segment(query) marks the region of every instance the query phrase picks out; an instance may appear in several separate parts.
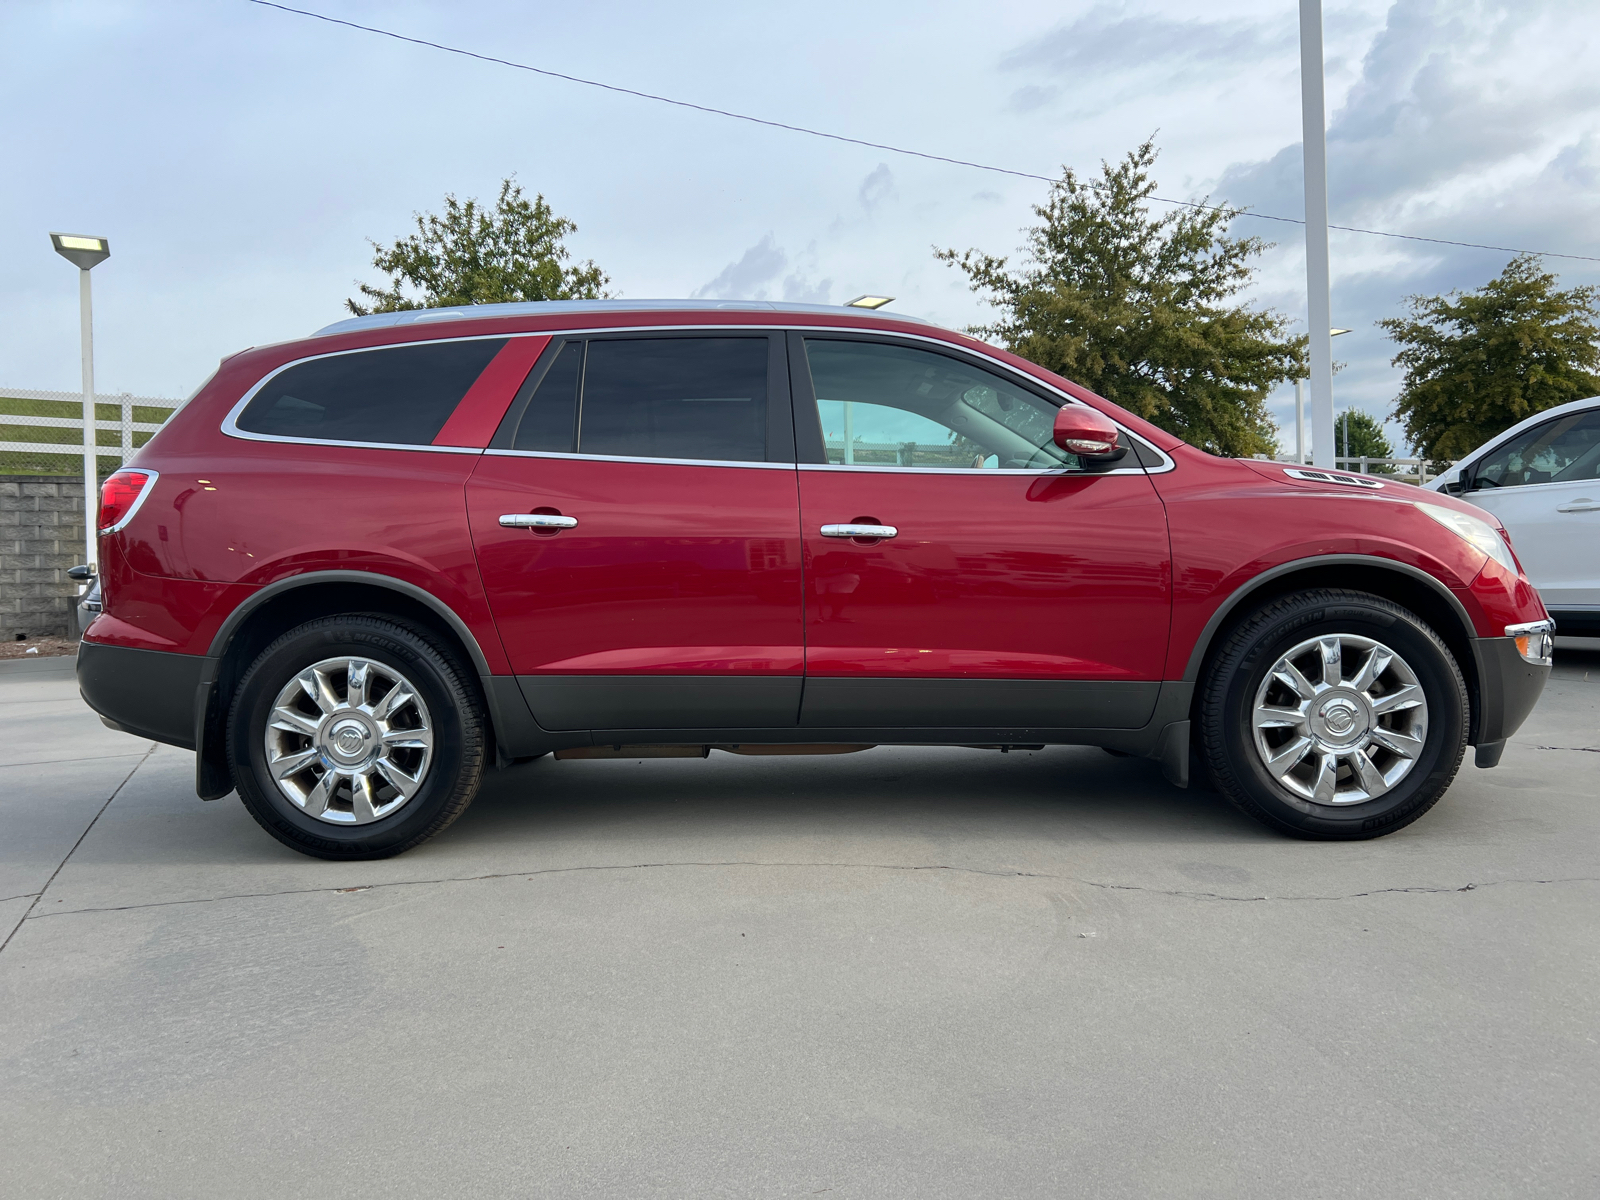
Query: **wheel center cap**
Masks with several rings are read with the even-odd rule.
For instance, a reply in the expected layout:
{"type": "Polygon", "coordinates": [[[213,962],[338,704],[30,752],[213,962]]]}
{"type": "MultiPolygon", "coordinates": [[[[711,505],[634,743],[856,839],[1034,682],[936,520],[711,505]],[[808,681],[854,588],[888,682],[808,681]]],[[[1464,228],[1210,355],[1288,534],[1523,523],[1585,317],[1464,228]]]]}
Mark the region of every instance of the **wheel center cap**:
{"type": "Polygon", "coordinates": [[[351,718],[347,718],[338,722],[330,729],[327,739],[328,748],[336,758],[349,762],[357,761],[366,756],[374,740],[374,735],[364,722],[351,718]]]}
{"type": "Polygon", "coordinates": [[[1324,742],[1333,746],[1345,746],[1358,741],[1367,734],[1371,721],[1364,705],[1354,695],[1338,694],[1324,700],[1316,707],[1312,724],[1315,731],[1324,742]]]}
{"type": "Polygon", "coordinates": [[[1356,706],[1348,699],[1336,698],[1323,705],[1320,714],[1324,724],[1330,733],[1337,735],[1346,735],[1354,729],[1358,718],[1356,706]]]}

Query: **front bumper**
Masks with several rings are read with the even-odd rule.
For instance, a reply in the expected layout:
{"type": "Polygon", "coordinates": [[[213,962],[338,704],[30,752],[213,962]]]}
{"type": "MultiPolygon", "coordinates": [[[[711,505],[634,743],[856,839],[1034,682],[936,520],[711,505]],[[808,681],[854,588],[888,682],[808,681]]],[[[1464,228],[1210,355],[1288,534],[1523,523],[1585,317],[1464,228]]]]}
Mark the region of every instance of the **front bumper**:
{"type": "Polygon", "coordinates": [[[1527,662],[1519,653],[1512,637],[1474,639],[1472,645],[1479,686],[1473,721],[1472,744],[1477,747],[1476,761],[1479,766],[1495,766],[1505,741],[1518,731],[1537,703],[1551,671],[1551,665],[1527,662]]]}

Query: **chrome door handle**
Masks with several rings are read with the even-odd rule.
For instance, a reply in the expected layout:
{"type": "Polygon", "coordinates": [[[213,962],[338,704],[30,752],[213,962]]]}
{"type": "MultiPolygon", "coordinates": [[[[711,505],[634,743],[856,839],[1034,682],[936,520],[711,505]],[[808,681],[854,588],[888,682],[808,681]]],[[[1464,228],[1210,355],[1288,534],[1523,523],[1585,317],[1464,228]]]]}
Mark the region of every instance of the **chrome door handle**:
{"type": "Polygon", "coordinates": [[[886,525],[864,524],[828,524],[821,526],[820,532],[823,537],[851,539],[858,538],[890,539],[896,537],[898,533],[897,527],[886,525]]]}
{"type": "Polygon", "coordinates": [[[1557,507],[1557,511],[1563,513],[1600,511],[1600,505],[1589,498],[1585,497],[1576,499],[1569,505],[1557,507]]]}
{"type": "Polygon", "coordinates": [[[507,514],[499,517],[500,526],[513,528],[568,529],[578,526],[577,518],[563,515],[543,514],[507,514]]]}

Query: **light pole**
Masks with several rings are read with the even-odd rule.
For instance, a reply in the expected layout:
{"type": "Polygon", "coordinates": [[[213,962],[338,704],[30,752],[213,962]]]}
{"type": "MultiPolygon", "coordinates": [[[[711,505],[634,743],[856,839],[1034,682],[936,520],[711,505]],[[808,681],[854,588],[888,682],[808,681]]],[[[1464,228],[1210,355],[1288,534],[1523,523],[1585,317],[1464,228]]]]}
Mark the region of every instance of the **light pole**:
{"type": "Polygon", "coordinates": [[[1306,454],[1304,390],[1304,380],[1296,379],[1294,384],[1295,392],[1295,410],[1296,462],[1302,465],[1307,463],[1306,454]]]}
{"type": "Polygon", "coordinates": [[[92,308],[90,275],[92,268],[109,257],[109,244],[107,238],[51,233],[51,240],[56,252],[80,269],[80,315],[83,394],[83,417],[86,562],[93,571],[97,561],[97,537],[98,499],[96,418],[93,371],[92,308]]]}
{"type": "MultiPolygon", "coordinates": [[[[1295,421],[1296,443],[1296,462],[1302,465],[1307,465],[1305,418],[1305,392],[1303,379],[1295,379],[1295,421]]],[[[1332,328],[1329,333],[1332,338],[1352,331],[1348,328],[1332,328]]]]}
{"type": "Polygon", "coordinates": [[[1299,0],[1305,207],[1305,236],[1308,295],[1309,386],[1312,412],[1312,458],[1316,466],[1335,467],[1334,422],[1332,387],[1327,181],[1321,0],[1299,0]]]}

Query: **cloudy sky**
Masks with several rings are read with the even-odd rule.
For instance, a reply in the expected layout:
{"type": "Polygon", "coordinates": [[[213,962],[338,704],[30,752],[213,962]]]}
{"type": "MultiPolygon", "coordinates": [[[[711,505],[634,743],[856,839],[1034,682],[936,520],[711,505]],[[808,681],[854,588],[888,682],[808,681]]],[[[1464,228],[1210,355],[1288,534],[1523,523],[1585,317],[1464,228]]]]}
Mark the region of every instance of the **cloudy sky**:
{"type": "MultiPolygon", "coordinates": [[[[510,173],[580,225],[571,247],[602,266],[625,297],[712,296],[840,301],[867,290],[897,295],[896,308],[959,328],[988,314],[933,247],[1012,251],[1045,185],[694,113],[417,47],[238,1],[11,0],[0,8],[0,163],[0,385],[71,390],[78,386],[76,284],[46,239],[50,229],[108,235],[114,256],[95,271],[99,388],[181,397],[228,351],[301,335],[340,317],[357,280],[377,281],[368,240],[390,241],[447,194],[489,197],[510,173]]],[[[937,0],[803,5],[298,0],[296,6],[525,63],[766,118],[1047,176],[1069,164],[1087,172],[1157,132],[1161,195],[1231,201],[1271,215],[1302,216],[1297,8],[1294,0],[1131,0],[1127,3],[937,0]]],[[[1600,257],[1600,7],[1591,0],[1326,0],[1331,220],[1335,224],[1600,257]]],[[[1398,312],[1406,294],[1477,286],[1499,271],[1509,255],[1337,232],[1332,236],[1335,323],[1356,330],[1336,342],[1336,402],[1385,415],[1398,383],[1375,319],[1398,312]]],[[[1303,259],[1299,227],[1242,218],[1235,228],[1272,239],[1252,299],[1304,321],[1303,259]]],[[[1600,283],[1600,262],[1548,259],[1565,283],[1600,283]]],[[[1274,397],[1280,420],[1292,421],[1292,392],[1274,397]]]]}

